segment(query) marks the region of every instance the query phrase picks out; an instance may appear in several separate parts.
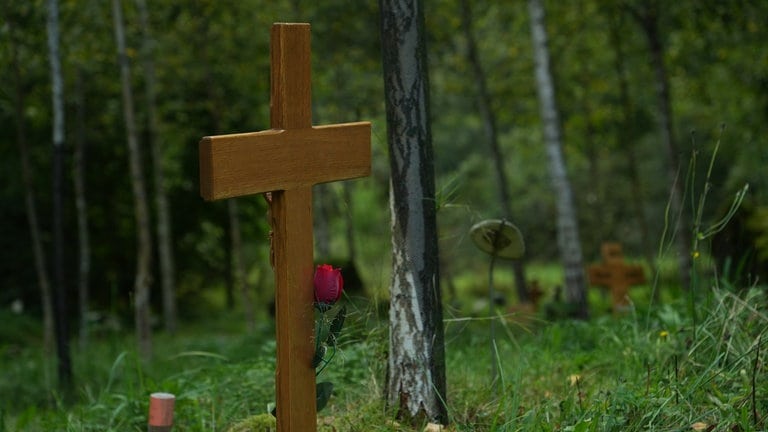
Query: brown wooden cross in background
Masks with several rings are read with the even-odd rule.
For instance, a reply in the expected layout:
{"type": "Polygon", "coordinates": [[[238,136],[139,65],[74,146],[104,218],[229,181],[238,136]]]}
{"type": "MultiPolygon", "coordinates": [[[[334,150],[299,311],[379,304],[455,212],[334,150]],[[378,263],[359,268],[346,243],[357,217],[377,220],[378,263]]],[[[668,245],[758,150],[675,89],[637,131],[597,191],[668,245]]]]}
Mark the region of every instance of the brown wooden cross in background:
{"type": "Polygon", "coordinates": [[[623,258],[622,247],[620,243],[604,243],[601,247],[601,254],[604,262],[600,264],[595,264],[588,267],[588,277],[591,285],[596,285],[608,288],[611,293],[613,309],[614,313],[618,313],[626,309],[629,305],[628,291],[631,286],[645,283],[646,281],[642,267],[638,265],[631,265],[626,263],[623,258]]]}
{"type": "Polygon", "coordinates": [[[370,123],[362,122],[316,127],[312,126],[311,107],[310,24],[273,24],[271,31],[271,96],[270,109],[271,129],[267,131],[206,137],[200,142],[200,188],[203,199],[212,200],[268,192],[272,192],[270,208],[274,260],[277,346],[276,397],[278,431],[316,431],[315,371],[311,364],[315,349],[314,342],[313,279],[312,186],[321,183],[367,176],[370,172],[370,123]]]}

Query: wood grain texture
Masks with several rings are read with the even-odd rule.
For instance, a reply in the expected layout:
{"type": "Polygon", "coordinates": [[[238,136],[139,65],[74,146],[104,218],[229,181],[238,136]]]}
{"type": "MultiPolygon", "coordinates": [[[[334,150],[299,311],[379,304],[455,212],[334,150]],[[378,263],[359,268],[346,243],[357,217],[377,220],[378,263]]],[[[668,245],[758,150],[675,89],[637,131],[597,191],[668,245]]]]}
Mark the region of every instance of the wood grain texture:
{"type": "Polygon", "coordinates": [[[212,200],[280,190],[287,190],[327,182],[362,177],[370,174],[370,122],[352,123],[291,130],[269,130],[260,132],[204,137],[200,144],[200,168],[201,194],[205,200],[212,200]]]}
{"type": "Polygon", "coordinates": [[[270,122],[272,129],[298,129],[311,127],[312,123],[311,106],[311,48],[310,25],[305,23],[277,23],[272,26],[271,33],[271,83],[270,122]]]}
{"type": "Polygon", "coordinates": [[[272,195],[271,216],[275,257],[277,361],[276,384],[277,423],[279,431],[316,431],[315,369],[311,367],[314,350],[314,319],[313,304],[314,300],[313,277],[312,194],[310,186],[298,189],[277,192],[272,195]]]}
{"type": "MultiPolygon", "coordinates": [[[[311,186],[293,190],[283,190],[273,194],[270,209],[272,222],[276,300],[277,353],[276,392],[278,432],[303,431],[316,432],[316,399],[315,374],[311,364],[314,346],[313,285],[313,244],[312,197],[311,186]]],[[[272,129],[298,129],[290,132],[311,131],[311,88],[310,28],[308,24],[274,24],[271,30],[271,83],[270,122],[272,129]]],[[[298,148],[304,140],[292,140],[291,145],[277,151],[284,157],[294,157],[307,161],[312,154],[298,148]]],[[[297,165],[290,165],[296,169],[275,178],[285,179],[310,170],[297,165]]],[[[270,163],[283,163],[282,159],[270,163]]]]}

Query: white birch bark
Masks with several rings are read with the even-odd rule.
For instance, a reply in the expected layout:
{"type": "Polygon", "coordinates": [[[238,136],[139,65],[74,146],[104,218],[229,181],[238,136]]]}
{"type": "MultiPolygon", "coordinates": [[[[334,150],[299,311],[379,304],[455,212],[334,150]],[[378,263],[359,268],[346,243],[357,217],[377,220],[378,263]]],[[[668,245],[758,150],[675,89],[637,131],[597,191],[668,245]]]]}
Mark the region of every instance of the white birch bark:
{"type": "Polygon", "coordinates": [[[445,402],[445,367],[441,296],[439,281],[433,158],[429,117],[428,83],[421,3],[417,1],[393,0],[380,0],[381,18],[381,32],[391,176],[390,205],[392,225],[393,268],[390,289],[390,344],[386,393],[388,407],[396,409],[400,418],[412,421],[422,419],[443,423],[447,421],[445,402]]]}
{"type": "Polygon", "coordinates": [[[586,282],[579,233],[578,221],[571,188],[562,151],[563,146],[560,121],[556,101],[554,84],[550,67],[544,8],[541,0],[528,0],[535,65],[535,75],[540,106],[540,114],[543,122],[545,147],[548,158],[548,168],[556,197],[557,227],[557,237],[558,247],[564,269],[566,302],[571,305],[573,313],[585,319],[588,315],[586,299],[586,282]]]}

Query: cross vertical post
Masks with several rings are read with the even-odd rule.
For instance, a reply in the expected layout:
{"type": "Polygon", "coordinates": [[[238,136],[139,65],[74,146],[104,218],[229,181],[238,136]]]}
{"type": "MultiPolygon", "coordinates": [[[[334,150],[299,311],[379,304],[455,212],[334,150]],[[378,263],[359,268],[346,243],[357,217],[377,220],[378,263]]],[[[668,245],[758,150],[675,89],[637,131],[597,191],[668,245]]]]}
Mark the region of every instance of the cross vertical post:
{"type": "Polygon", "coordinates": [[[200,141],[200,191],[205,200],[215,200],[271,191],[270,213],[275,290],[277,350],[276,397],[278,431],[312,432],[316,430],[316,401],[315,370],[312,366],[314,351],[314,298],[313,279],[312,186],[319,183],[363,177],[370,174],[370,122],[361,122],[313,127],[311,112],[311,60],[309,24],[278,23],[271,28],[271,73],[270,130],[255,132],[205,137],[200,141]]]}
{"type": "MultiPolygon", "coordinates": [[[[313,281],[313,248],[312,185],[274,192],[270,206],[274,259],[277,351],[276,391],[277,421],[280,431],[316,431],[316,402],[315,371],[311,364],[314,353],[314,340],[313,281]]],[[[311,108],[310,25],[298,26],[274,25],[271,30],[271,78],[270,125],[272,129],[303,129],[312,127],[311,108]]]]}

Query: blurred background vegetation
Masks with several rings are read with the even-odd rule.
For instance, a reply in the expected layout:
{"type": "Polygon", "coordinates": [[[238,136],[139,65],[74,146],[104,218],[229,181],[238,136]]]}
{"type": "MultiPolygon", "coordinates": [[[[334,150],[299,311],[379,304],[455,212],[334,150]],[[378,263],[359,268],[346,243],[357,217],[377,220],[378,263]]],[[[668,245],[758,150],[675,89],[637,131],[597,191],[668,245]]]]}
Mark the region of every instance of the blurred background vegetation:
{"type": "MultiPolygon", "coordinates": [[[[150,2],[149,19],[153,33],[159,130],[170,205],[180,319],[186,322],[237,306],[226,202],[204,203],[198,193],[197,143],[203,136],[269,128],[269,28],[272,22],[301,21],[312,23],[313,107],[315,124],[368,120],[373,122],[373,175],[369,178],[321,187],[315,209],[329,235],[317,239],[318,261],[353,262],[370,296],[386,297],[389,267],[388,169],[377,8],[374,1],[209,0],[190,2],[150,2]]],[[[665,149],[661,145],[654,76],[645,34],[630,12],[637,2],[592,0],[577,2],[546,1],[551,54],[564,133],[564,148],[577,205],[585,260],[599,260],[599,245],[606,240],[620,241],[631,258],[655,253],[665,223],[664,212],[669,196],[665,149]],[[630,152],[636,157],[641,189],[635,191],[628,173],[630,152]],[[647,220],[648,233],[642,232],[639,214],[647,220]]],[[[746,182],[750,185],[740,229],[765,220],[758,209],[768,204],[768,51],[767,4],[762,2],[650,1],[656,9],[670,81],[675,136],[680,152],[682,179],[694,151],[701,166],[693,167],[697,179],[703,178],[715,141],[722,141],[711,181],[704,225],[724,215],[734,195],[746,182]]],[[[69,154],[78,138],[85,144],[85,180],[91,244],[90,310],[115,318],[130,329],[136,241],[116,50],[108,1],[61,1],[61,48],[66,116],[66,144],[69,154]]],[[[46,41],[44,2],[2,0],[0,33],[0,177],[0,306],[5,308],[20,299],[28,312],[40,314],[40,300],[28,227],[17,135],[21,122],[25,125],[44,248],[51,250],[51,93],[46,41]],[[19,90],[26,96],[21,116],[15,107],[19,90]],[[20,73],[7,66],[16,57],[20,73]]],[[[484,286],[487,258],[471,245],[466,233],[473,222],[502,215],[490,151],[478,111],[476,84],[468,63],[459,2],[451,0],[425,1],[442,272],[447,288],[457,280],[465,287],[484,286]]],[[[511,194],[513,220],[526,237],[528,263],[556,262],[554,200],[547,171],[534,79],[528,14],[525,2],[473,1],[473,31],[495,113],[511,194]]],[[[273,294],[265,201],[259,196],[238,199],[247,277],[263,317],[273,294]]],[[[146,169],[150,169],[144,77],[139,58],[142,40],[136,5],[124,2],[128,49],[146,169]]],[[[78,240],[72,189],[68,186],[65,220],[69,310],[75,313],[78,240]]],[[[161,314],[158,265],[151,294],[156,314],[161,314]]],[[[687,199],[701,193],[702,184],[693,184],[687,199]]],[[[560,281],[547,281],[547,291],[560,281]]]]}

